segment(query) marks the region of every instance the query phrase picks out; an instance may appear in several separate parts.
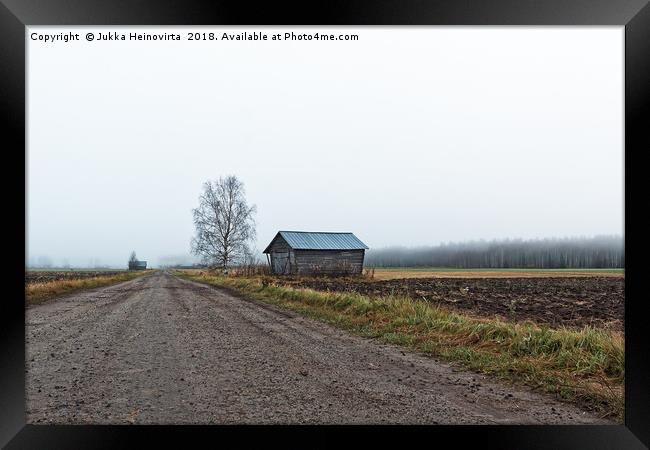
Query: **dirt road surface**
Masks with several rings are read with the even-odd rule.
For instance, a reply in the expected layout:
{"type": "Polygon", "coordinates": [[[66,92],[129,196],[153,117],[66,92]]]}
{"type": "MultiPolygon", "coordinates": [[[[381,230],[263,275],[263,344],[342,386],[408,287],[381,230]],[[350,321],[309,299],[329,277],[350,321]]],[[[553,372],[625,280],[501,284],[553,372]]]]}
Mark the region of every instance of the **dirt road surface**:
{"type": "Polygon", "coordinates": [[[404,352],[400,348],[348,334],[331,326],[261,303],[238,298],[214,288],[182,280],[162,271],[124,283],[64,297],[26,309],[27,422],[66,424],[160,424],[357,423],[494,424],[609,423],[572,406],[522,388],[516,388],[456,369],[427,356],[404,352]]]}

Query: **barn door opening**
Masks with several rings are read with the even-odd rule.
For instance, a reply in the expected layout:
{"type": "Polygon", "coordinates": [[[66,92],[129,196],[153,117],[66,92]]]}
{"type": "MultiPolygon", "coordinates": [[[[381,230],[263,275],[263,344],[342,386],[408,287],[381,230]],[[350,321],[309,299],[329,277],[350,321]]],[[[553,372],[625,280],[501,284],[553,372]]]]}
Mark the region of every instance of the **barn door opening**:
{"type": "Polygon", "coordinates": [[[288,252],[275,252],[272,257],[273,267],[273,272],[276,274],[290,274],[289,256],[288,252]]]}

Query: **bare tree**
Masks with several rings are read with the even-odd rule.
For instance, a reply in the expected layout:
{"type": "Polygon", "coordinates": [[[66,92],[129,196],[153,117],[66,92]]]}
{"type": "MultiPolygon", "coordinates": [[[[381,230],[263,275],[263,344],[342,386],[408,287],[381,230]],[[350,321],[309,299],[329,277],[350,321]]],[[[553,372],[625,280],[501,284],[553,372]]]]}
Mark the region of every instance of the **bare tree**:
{"type": "Polygon", "coordinates": [[[191,244],[192,253],[201,257],[208,265],[225,269],[230,265],[243,262],[250,253],[249,242],[255,238],[256,233],[253,215],[256,210],[255,206],[248,206],[243,183],[234,176],[230,175],[217,180],[204,183],[203,192],[199,198],[199,207],[192,210],[196,232],[191,244]]]}
{"type": "Polygon", "coordinates": [[[131,270],[135,269],[135,264],[137,260],[136,252],[134,251],[132,251],[128,262],[128,266],[129,270],[131,270]]]}

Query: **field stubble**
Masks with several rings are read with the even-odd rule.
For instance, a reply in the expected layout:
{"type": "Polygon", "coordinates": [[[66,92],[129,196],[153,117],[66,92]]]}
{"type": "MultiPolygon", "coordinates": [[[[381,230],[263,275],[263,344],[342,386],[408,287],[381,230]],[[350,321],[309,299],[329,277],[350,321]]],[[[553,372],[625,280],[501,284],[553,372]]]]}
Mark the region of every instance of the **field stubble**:
{"type": "Polygon", "coordinates": [[[66,271],[27,271],[25,274],[25,301],[27,305],[39,304],[52,298],[85,289],[89,289],[127,281],[152,272],[151,270],[128,272],[130,271],[66,271]]]}
{"type": "Polygon", "coordinates": [[[498,316],[502,319],[518,321],[527,320],[556,327],[563,326],[580,328],[587,325],[623,331],[624,305],[624,278],[595,276],[587,277],[545,277],[531,278],[411,278],[370,281],[362,278],[277,278],[276,283],[294,287],[334,292],[352,292],[373,297],[403,296],[441,306],[446,306],[468,313],[487,317],[498,316]]]}

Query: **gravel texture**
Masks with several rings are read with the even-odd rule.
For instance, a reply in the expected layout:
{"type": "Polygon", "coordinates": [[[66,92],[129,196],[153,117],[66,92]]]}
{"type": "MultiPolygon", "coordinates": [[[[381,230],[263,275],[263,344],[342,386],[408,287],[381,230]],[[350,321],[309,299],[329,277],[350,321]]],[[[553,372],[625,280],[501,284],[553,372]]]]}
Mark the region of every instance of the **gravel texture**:
{"type": "Polygon", "coordinates": [[[233,296],[214,288],[179,279],[163,271],[124,283],[64,297],[26,309],[26,357],[27,423],[86,424],[117,424],[340,423],[509,424],[558,424],[609,423],[573,406],[524,388],[517,388],[457,369],[427,356],[404,352],[398,347],[351,335],[328,325],[264,304],[233,296]]]}

